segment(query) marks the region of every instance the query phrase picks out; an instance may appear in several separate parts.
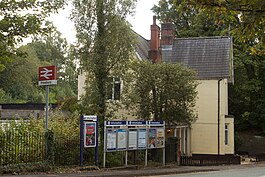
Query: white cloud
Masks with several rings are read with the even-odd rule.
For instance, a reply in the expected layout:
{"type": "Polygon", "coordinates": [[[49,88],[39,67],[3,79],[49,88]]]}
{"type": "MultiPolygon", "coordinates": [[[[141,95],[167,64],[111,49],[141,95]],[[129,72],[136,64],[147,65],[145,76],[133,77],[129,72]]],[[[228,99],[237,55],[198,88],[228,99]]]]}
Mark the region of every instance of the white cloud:
{"type": "Polygon", "coordinates": [[[133,30],[142,36],[147,39],[150,39],[150,26],[153,22],[153,15],[154,15],[151,9],[154,5],[154,4],[158,4],[158,0],[139,0],[137,4],[135,16],[128,19],[131,24],[132,24],[133,28],[133,30]]]}
{"type": "Polygon", "coordinates": [[[64,9],[59,10],[58,14],[54,14],[49,17],[51,18],[47,18],[52,21],[57,28],[62,34],[62,37],[66,38],[69,44],[70,43],[74,43],[76,41],[75,34],[76,36],[75,26],[74,28],[74,23],[69,19],[71,11],[72,6],[68,6],[64,9]]]}
{"type": "MultiPolygon", "coordinates": [[[[142,36],[147,39],[150,39],[150,26],[153,22],[152,18],[154,14],[152,13],[151,8],[155,5],[153,4],[157,4],[159,0],[138,0],[138,3],[137,3],[135,16],[131,17],[128,18],[128,21],[132,24],[133,28],[133,30],[142,36]]],[[[51,15],[50,19],[61,33],[62,33],[62,37],[66,38],[69,43],[73,43],[76,41],[75,37],[76,33],[73,22],[71,22],[69,18],[71,10],[71,6],[67,6],[64,10],[60,10],[58,14],[51,15]]]]}

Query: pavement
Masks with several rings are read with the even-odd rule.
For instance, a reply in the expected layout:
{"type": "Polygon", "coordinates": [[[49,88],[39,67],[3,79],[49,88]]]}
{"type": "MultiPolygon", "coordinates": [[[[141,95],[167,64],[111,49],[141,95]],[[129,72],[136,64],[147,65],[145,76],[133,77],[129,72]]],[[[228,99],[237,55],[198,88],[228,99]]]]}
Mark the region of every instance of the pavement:
{"type": "Polygon", "coordinates": [[[80,169],[74,172],[54,173],[48,173],[28,174],[22,174],[24,175],[17,174],[5,175],[1,177],[5,177],[17,176],[22,177],[136,177],[147,176],[176,174],[187,173],[205,172],[214,171],[228,170],[233,169],[243,169],[257,167],[265,167],[265,163],[247,163],[249,164],[239,165],[233,165],[211,166],[182,166],[170,165],[155,167],[150,167],[140,168],[136,166],[130,166],[122,168],[117,168],[92,170],[87,170],[86,168],[80,169]]]}

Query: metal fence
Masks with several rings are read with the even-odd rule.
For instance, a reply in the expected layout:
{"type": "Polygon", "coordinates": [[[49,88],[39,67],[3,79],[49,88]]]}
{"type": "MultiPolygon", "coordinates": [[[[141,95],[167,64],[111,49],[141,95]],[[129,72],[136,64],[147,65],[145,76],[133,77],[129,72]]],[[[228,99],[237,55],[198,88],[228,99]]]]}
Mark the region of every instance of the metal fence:
{"type": "Polygon", "coordinates": [[[265,154],[264,153],[262,154],[257,154],[253,156],[255,157],[257,162],[265,161],[265,154]]]}
{"type": "Polygon", "coordinates": [[[55,135],[53,140],[54,144],[54,164],[59,166],[64,165],[62,166],[69,165],[78,165],[79,163],[79,137],[69,137],[57,136],[55,135]]]}
{"type": "Polygon", "coordinates": [[[222,165],[240,164],[241,163],[241,159],[240,156],[228,155],[196,155],[192,156],[181,156],[180,159],[180,165],[185,166],[197,166],[222,165]]]}
{"type": "Polygon", "coordinates": [[[18,131],[12,131],[10,132],[4,132],[0,133],[0,167],[10,167],[16,165],[25,165],[29,164],[31,165],[43,163],[49,163],[49,165],[63,166],[66,165],[79,165],[79,137],[70,137],[60,136],[54,135],[51,131],[47,134],[43,133],[32,132],[22,133],[18,131]],[[47,149],[44,147],[48,147],[47,149]]]}
{"type": "Polygon", "coordinates": [[[2,133],[0,135],[0,166],[4,166],[8,165],[17,164],[37,162],[43,161],[44,157],[44,138],[43,134],[32,132],[23,133],[16,131],[12,132],[8,132],[2,133]]]}

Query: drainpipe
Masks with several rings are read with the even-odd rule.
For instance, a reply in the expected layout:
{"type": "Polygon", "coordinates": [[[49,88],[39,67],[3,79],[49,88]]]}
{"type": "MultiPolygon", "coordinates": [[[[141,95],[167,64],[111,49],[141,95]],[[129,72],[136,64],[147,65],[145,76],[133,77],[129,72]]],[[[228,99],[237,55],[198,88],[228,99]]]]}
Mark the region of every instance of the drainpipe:
{"type": "Polygon", "coordinates": [[[218,82],[218,155],[220,155],[220,83],[222,80],[223,79],[219,79],[218,82]]]}

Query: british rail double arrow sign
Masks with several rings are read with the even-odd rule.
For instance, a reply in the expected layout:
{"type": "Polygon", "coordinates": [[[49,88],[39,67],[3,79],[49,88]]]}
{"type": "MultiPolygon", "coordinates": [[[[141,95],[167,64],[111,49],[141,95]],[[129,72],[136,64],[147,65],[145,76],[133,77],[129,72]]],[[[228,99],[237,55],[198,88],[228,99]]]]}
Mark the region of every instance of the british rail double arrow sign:
{"type": "Polygon", "coordinates": [[[39,86],[44,85],[56,85],[57,83],[57,71],[56,66],[46,66],[42,67],[39,67],[39,73],[38,71],[39,75],[38,73],[39,79],[38,84],[39,86]]]}

